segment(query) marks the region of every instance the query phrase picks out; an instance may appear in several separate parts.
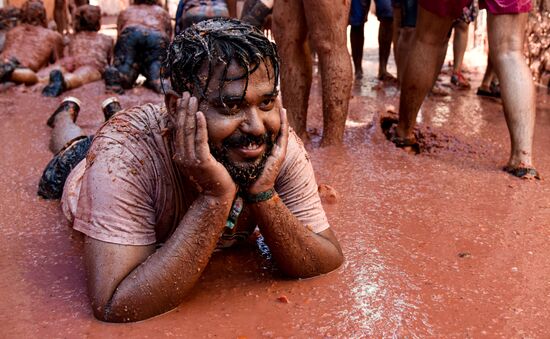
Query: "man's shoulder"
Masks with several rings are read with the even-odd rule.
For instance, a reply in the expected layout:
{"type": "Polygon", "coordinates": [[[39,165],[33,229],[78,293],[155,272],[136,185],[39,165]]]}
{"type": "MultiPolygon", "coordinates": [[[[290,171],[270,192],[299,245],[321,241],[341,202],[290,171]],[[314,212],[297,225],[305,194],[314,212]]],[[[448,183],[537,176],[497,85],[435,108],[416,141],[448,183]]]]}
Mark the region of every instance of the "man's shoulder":
{"type": "Polygon", "coordinates": [[[289,175],[293,168],[295,168],[296,163],[304,161],[309,162],[309,156],[302,141],[292,128],[290,128],[286,154],[280,174],[283,178],[285,175],[289,175]]]}
{"type": "Polygon", "coordinates": [[[128,173],[131,177],[123,174],[128,181],[132,177],[145,177],[154,173],[153,167],[161,168],[160,163],[171,161],[169,147],[170,143],[166,133],[171,129],[164,114],[165,108],[152,104],[132,107],[118,112],[108,121],[102,125],[95,135],[90,149],[87,155],[87,168],[94,166],[100,170],[101,175],[115,175],[100,169],[113,168],[112,173],[128,173]]]}
{"type": "Polygon", "coordinates": [[[291,126],[289,129],[289,136],[287,150],[287,156],[290,154],[291,157],[298,156],[307,156],[307,151],[303,142],[293,129],[291,126]]]}
{"type": "Polygon", "coordinates": [[[151,103],[146,104],[138,105],[127,108],[117,113],[117,115],[121,114],[126,113],[126,115],[131,115],[136,117],[147,116],[156,116],[163,115],[166,111],[164,105],[151,103]]]}
{"type": "Polygon", "coordinates": [[[154,121],[155,122],[164,122],[168,118],[166,109],[164,105],[155,104],[151,103],[146,103],[148,104],[144,104],[130,107],[120,111],[113,118],[106,123],[108,124],[114,122],[123,118],[126,120],[137,120],[145,123],[154,121]]]}
{"type": "Polygon", "coordinates": [[[118,112],[97,131],[96,138],[107,137],[111,139],[117,140],[130,138],[135,139],[136,142],[142,140],[147,137],[153,137],[157,135],[161,135],[171,128],[171,124],[164,105],[148,104],[131,107],[118,112]]]}

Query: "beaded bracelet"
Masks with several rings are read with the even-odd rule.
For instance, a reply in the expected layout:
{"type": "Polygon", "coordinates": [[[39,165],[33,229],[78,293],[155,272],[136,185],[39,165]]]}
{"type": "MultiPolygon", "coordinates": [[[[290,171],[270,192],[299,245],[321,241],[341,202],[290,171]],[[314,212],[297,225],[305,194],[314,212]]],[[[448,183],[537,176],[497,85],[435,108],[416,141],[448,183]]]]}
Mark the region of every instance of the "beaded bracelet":
{"type": "Polygon", "coordinates": [[[250,203],[256,203],[266,201],[272,198],[276,193],[275,189],[273,188],[272,188],[268,190],[257,194],[250,194],[246,192],[241,192],[241,194],[240,194],[245,202],[250,203]]]}

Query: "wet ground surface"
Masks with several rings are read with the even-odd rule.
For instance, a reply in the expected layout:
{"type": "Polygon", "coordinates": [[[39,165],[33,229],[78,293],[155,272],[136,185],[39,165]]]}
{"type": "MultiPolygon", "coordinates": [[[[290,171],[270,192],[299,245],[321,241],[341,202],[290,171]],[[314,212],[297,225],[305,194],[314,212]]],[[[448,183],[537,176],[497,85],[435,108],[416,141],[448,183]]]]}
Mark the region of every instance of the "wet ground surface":
{"type": "MultiPolygon", "coordinates": [[[[509,152],[509,139],[500,102],[478,98],[472,90],[445,97],[430,97],[423,106],[420,121],[443,141],[442,146],[416,156],[405,153],[386,140],[378,125],[379,116],[398,105],[398,93],[394,87],[380,87],[374,77],[376,50],[365,50],[365,78],[354,86],[344,146],[318,149],[321,105],[317,76],[311,98],[309,125],[313,140],[308,146],[319,183],[331,186],[339,193],[324,204],[330,221],[344,249],[346,262],[339,270],[324,276],[301,281],[282,279],[256,248],[217,252],[189,298],[177,310],[142,323],[119,325],[102,323],[93,319],[86,295],[80,236],[68,226],[56,201],[43,201],[35,195],[42,169],[51,157],[47,147],[50,129],[44,123],[62,99],[40,98],[40,88],[14,87],[0,93],[0,225],[0,336],[8,338],[35,337],[222,337],[412,337],[550,337],[550,187],[547,181],[521,181],[501,171],[509,152]]],[[[535,138],[535,162],[543,177],[550,176],[550,97],[542,90],[537,97],[537,124],[535,138]]],[[[102,83],[93,83],[67,93],[84,101],[78,122],[91,134],[103,121],[99,103],[107,97],[102,83]]],[[[160,96],[139,87],[119,97],[123,107],[162,100],[160,96]]],[[[480,73],[472,68],[473,88],[479,84],[480,73]]]]}

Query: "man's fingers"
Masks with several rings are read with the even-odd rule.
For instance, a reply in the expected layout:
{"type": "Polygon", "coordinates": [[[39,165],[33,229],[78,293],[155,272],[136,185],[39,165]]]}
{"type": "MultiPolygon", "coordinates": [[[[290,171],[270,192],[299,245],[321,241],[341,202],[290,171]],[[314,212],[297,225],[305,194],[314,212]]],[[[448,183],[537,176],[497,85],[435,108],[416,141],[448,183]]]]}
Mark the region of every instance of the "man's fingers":
{"type": "Polygon", "coordinates": [[[190,96],[189,92],[184,92],[179,100],[179,103],[177,109],[179,110],[177,111],[178,115],[186,113],[189,102],[190,96]]]}
{"type": "Polygon", "coordinates": [[[177,125],[176,136],[176,143],[177,151],[183,155],[184,143],[185,118],[185,117],[190,96],[188,92],[184,92],[181,98],[177,100],[176,115],[176,121],[177,125]]]}
{"type": "Polygon", "coordinates": [[[196,114],[197,127],[196,134],[195,144],[196,154],[197,159],[201,161],[205,161],[210,155],[210,151],[208,143],[207,123],[205,117],[203,113],[199,111],[196,114]]]}
{"type": "Polygon", "coordinates": [[[180,99],[178,103],[178,114],[176,118],[176,124],[177,122],[176,131],[176,149],[177,153],[182,154],[183,154],[185,146],[184,145],[184,136],[185,122],[186,116],[182,108],[182,105],[183,99],[180,99]]]}
{"type": "Polygon", "coordinates": [[[195,97],[191,97],[186,111],[185,118],[184,140],[185,150],[185,155],[190,159],[194,159],[196,155],[195,150],[196,126],[196,114],[198,105],[198,101],[195,97]]]}
{"type": "Polygon", "coordinates": [[[287,138],[288,140],[289,128],[289,127],[287,115],[287,111],[285,108],[281,108],[280,112],[281,126],[281,135],[285,135],[287,138]]]}
{"type": "Polygon", "coordinates": [[[289,126],[287,118],[287,114],[286,109],[282,108],[281,108],[280,112],[280,116],[281,124],[280,131],[278,139],[276,143],[280,151],[286,152],[287,144],[288,144],[289,130],[289,126]]]}

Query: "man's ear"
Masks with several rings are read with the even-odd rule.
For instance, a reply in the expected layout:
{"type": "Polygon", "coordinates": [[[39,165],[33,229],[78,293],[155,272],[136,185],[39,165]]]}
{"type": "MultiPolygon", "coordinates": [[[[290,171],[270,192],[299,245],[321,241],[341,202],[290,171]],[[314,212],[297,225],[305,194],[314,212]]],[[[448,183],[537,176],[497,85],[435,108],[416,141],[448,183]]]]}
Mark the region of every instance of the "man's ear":
{"type": "Polygon", "coordinates": [[[178,100],[182,97],[172,89],[170,89],[166,91],[165,96],[165,104],[168,111],[168,112],[172,118],[176,119],[177,117],[177,110],[178,100]]]}

